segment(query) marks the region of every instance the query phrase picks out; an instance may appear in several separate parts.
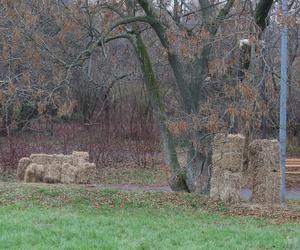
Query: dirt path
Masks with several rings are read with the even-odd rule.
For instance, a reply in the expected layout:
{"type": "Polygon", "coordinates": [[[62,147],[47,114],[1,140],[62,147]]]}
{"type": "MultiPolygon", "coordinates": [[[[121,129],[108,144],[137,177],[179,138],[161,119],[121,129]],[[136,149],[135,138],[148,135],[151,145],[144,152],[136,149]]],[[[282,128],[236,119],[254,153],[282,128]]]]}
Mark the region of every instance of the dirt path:
{"type": "MultiPolygon", "coordinates": [[[[286,194],[286,198],[289,199],[293,199],[300,200],[300,188],[288,188],[286,194]]],[[[245,200],[249,200],[251,196],[252,192],[253,191],[247,188],[243,188],[240,193],[241,199],[245,200]]]]}
{"type": "MultiPolygon", "coordinates": [[[[104,189],[108,189],[125,191],[138,192],[172,192],[171,188],[169,186],[163,185],[148,185],[128,184],[94,184],[90,185],[69,185],[72,186],[77,187],[84,186],[103,190],[104,189]]],[[[287,199],[291,199],[300,200],[300,188],[288,188],[287,191],[286,197],[287,199]]],[[[242,200],[248,200],[251,196],[252,191],[251,190],[247,188],[243,188],[241,191],[240,196],[242,200]]],[[[28,185],[45,185],[66,186],[63,184],[54,184],[37,183],[33,183],[28,185]]],[[[0,186],[2,185],[17,184],[17,182],[1,182],[0,180],[0,186]]]]}
{"type": "Polygon", "coordinates": [[[89,185],[89,186],[101,189],[111,189],[127,191],[154,192],[172,192],[171,188],[168,186],[147,185],[128,184],[96,184],[92,185],[89,185]]]}

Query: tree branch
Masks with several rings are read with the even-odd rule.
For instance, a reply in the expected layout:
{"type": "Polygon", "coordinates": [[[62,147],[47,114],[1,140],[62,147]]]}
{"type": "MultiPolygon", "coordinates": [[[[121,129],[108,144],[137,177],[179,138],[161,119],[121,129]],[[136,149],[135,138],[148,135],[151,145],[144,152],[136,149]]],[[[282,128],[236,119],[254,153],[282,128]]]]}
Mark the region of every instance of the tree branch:
{"type": "Polygon", "coordinates": [[[256,7],[255,12],[255,21],[256,23],[260,28],[262,32],[266,27],[267,25],[266,20],[268,16],[268,14],[272,6],[273,2],[273,0],[260,0],[256,7]]]}

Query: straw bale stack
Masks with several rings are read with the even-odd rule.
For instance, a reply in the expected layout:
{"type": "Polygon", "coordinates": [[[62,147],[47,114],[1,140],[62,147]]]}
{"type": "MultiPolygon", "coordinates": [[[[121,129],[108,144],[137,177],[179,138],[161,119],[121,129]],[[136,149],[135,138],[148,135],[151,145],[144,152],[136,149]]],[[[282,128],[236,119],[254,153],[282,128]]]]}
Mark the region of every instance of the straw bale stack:
{"type": "Polygon", "coordinates": [[[28,158],[23,158],[19,161],[18,170],[18,178],[20,181],[31,182],[60,183],[72,184],[70,183],[82,184],[91,183],[95,175],[96,167],[94,163],[88,163],[89,155],[87,152],[73,152],[73,155],[64,155],[60,154],[56,155],[38,154],[33,154],[28,158]]]}
{"type": "Polygon", "coordinates": [[[242,171],[243,153],[244,142],[245,138],[239,134],[231,134],[227,135],[221,134],[216,136],[213,142],[212,171],[210,197],[216,200],[220,200],[224,202],[235,203],[239,201],[240,190],[241,186],[242,171]]]}

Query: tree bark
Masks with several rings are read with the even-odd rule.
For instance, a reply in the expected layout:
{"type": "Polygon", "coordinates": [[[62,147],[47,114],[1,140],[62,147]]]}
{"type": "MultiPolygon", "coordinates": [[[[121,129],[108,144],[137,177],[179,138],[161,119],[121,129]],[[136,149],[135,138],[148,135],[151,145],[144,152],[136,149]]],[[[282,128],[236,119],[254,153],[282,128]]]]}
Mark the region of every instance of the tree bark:
{"type": "Polygon", "coordinates": [[[164,104],[161,95],[158,84],[156,80],[151,61],[146,47],[140,34],[136,33],[135,36],[134,46],[139,60],[141,65],[142,73],[143,71],[144,80],[149,97],[151,103],[154,110],[155,117],[158,123],[161,137],[161,141],[163,146],[165,157],[166,164],[170,167],[172,174],[170,185],[173,191],[191,191],[186,183],[185,172],[181,168],[177,158],[176,147],[172,136],[166,124],[166,117],[164,104]]]}

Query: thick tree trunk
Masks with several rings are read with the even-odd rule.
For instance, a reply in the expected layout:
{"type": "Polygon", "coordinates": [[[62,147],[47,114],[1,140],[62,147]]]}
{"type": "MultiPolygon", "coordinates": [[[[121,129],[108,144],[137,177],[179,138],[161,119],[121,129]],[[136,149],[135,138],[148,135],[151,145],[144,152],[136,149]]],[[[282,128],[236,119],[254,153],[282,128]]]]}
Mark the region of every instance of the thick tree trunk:
{"type": "Polygon", "coordinates": [[[201,148],[198,147],[189,142],[187,144],[188,149],[187,156],[187,162],[185,170],[186,172],[185,177],[186,175],[186,182],[189,188],[189,190],[193,192],[197,190],[202,193],[206,193],[209,191],[211,163],[212,152],[211,147],[211,140],[210,136],[207,136],[200,132],[199,132],[193,136],[197,138],[198,144],[201,145],[201,148]]]}
{"type": "Polygon", "coordinates": [[[186,183],[185,179],[185,172],[181,168],[177,158],[176,147],[172,136],[166,124],[166,117],[164,104],[161,95],[158,84],[155,77],[151,61],[146,47],[143,41],[141,36],[137,33],[135,36],[134,46],[136,50],[141,66],[147,91],[149,96],[150,101],[154,110],[154,114],[159,126],[161,138],[162,143],[165,156],[166,163],[170,168],[172,173],[172,177],[170,183],[171,187],[173,191],[190,191],[186,183]]]}

